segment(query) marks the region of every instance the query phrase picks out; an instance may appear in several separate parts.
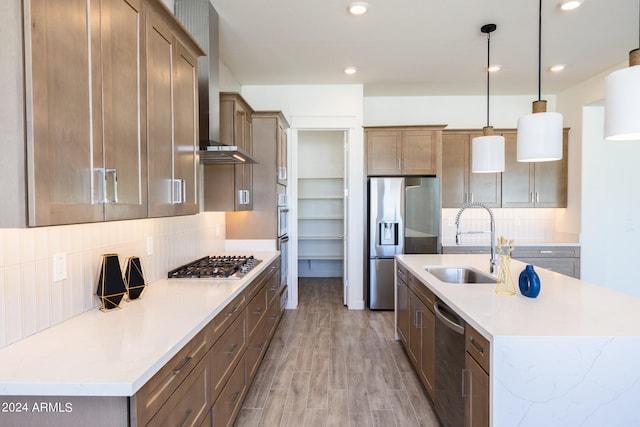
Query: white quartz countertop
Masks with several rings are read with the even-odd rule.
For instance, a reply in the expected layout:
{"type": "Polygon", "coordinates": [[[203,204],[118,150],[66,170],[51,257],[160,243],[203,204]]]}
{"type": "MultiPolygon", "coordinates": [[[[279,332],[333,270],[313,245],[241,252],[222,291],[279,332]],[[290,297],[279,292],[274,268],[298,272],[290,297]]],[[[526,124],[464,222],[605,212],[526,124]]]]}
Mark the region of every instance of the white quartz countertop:
{"type": "Polygon", "coordinates": [[[512,259],[511,270],[517,294],[510,296],[496,295],[495,284],[453,284],[442,282],[425,270],[425,266],[471,266],[485,273],[489,272],[489,255],[452,255],[396,255],[397,261],[404,265],[439,297],[489,340],[501,336],[640,336],[640,298],[635,297],[544,269],[535,267],[541,281],[541,292],[537,298],[529,298],[519,294],[518,277],[526,264],[512,259]]]}
{"type": "Polygon", "coordinates": [[[121,309],[103,312],[96,308],[4,348],[0,350],[0,395],[81,396],[132,396],[167,362],[204,327],[237,295],[279,255],[276,251],[253,253],[261,263],[240,280],[187,279],[163,279],[148,285],[139,301],[122,302],[121,309]]]}
{"type": "MultiPolygon", "coordinates": [[[[550,241],[534,240],[529,241],[523,240],[519,240],[515,243],[517,247],[528,247],[543,246],[574,247],[578,247],[582,245],[578,242],[558,241],[550,241]]],[[[463,242],[459,244],[456,244],[455,240],[443,240],[441,244],[447,247],[485,247],[488,249],[490,248],[489,241],[483,242],[473,241],[463,242]]]]}

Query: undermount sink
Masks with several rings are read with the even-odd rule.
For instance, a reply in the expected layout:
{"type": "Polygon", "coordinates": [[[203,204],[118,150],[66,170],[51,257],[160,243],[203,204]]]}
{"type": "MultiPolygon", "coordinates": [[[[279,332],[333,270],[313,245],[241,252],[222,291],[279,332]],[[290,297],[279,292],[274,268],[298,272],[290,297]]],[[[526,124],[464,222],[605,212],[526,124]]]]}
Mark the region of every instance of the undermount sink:
{"type": "Polygon", "coordinates": [[[425,270],[443,282],[450,283],[457,283],[461,284],[470,283],[496,283],[496,278],[490,275],[481,272],[475,269],[467,267],[425,267],[425,270]]]}

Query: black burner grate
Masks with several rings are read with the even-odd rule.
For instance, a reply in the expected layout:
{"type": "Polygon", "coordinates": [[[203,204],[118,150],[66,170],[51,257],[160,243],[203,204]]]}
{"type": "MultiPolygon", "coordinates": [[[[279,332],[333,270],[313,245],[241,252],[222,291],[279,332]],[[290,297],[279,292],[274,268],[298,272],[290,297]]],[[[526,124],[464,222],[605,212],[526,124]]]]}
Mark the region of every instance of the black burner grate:
{"type": "Polygon", "coordinates": [[[239,279],[262,261],[252,256],[206,256],[190,263],[169,271],[168,278],[202,278],[225,279],[239,279]]]}

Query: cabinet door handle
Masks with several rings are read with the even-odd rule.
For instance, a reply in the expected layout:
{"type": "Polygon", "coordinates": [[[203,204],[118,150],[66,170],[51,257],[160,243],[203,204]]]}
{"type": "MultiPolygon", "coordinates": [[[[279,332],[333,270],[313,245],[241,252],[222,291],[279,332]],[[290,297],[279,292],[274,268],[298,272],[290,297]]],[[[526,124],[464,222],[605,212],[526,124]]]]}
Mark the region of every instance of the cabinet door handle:
{"type": "Polygon", "coordinates": [[[536,192],[536,203],[539,203],[540,201],[540,197],[539,192],[536,192]]]}
{"type": "Polygon", "coordinates": [[[238,391],[232,394],[231,400],[226,402],[229,405],[234,405],[236,402],[241,393],[242,392],[238,391]]]}
{"type": "Polygon", "coordinates": [[[182,422],[179,425],[179,427],[183,427],[186,426],[189,419],[192,413],[192,410],[190,409],[185,412],[185,415],[182,422]]]}
{"type": "Polygon", "coordinates": [[[530,203],[534,203],[534,194],[532,191],[530,194],[530,203]]]}
{"type": "Polygon", "coordinates": [[[539,253],[542,254],[551,254],[554,252],[551,250],[540,250],[539,253]]]}
{"type": "Polygon", "coordinates": [[[188,356],[184,358],[182,362],[178,367],[173,369],[173,373],[174,375],[178,375],[189,363],[192,359],[192,357],[190,356],[188,356]]]}
{"type": "Polygon", "coordinates": [[[248,190],[244,190],[245,192],[245,204],[250,204],[250,191],[248,190]]]}
{"type": "Polygon", "coordinates": [[[471,197],[471,198],[470,202],[473,203],[474,202],[474,198],[473,193],[470,193],[471,197]]]}
{"type": "Polygon", "coordinates": [[[471,398],[472,396],[471,388],[472,386],[472,378],[473,378],[469,369],[463,369],[462,372],[462,388],[461,393],[463,398],[471,398]],[[468,381],[467,379],[468,376],[468,381]]]}
{"type": "Polygon", "coordinates": [[[181,202],[182,204],[186,203],[187,199],[186,197],[187,191],[187,183],[185,179],[181,180],[182,185],[181,186],[181,193],[182,197],[181,198],[181,202]]]}
{"type": "Polygon", "coordinates": [[[239,306],[234,306],[232,310],[227,313],[226,314],[227,317],[231,317],[236,311],[237,313],[238,307],[239,306]]]}
{"type": "Polygon", "coordinates": [[[262,311],[263,313],[263,308],[259,307],[254,312],[255,315],[261,315],[262,311]]]}
{"type": "Polygon", "coordinates": [[[223,353],[227,354],[225,355],[230,355],[234,354],[239,344],[235,343],[229,348],[231,349],[223,353]]]}
{"type": "Polygon", "coordinates": [[[484,354],[484,350],[483,346],[474,339],[474,337],[470,337],[470,341],[469,341],[471,345],[475,350],[481,354],[484,354]]]}
{"type": "Polygon", "coordinates": [[[105,186],[104,190],[105,198],[107,194],[106,177],[109,173],[112,177],[113,197],[114,198],[105,200],[106,203],[117,203],[118,201],[117,177],[117,169],[113,168],[115,169],[105,169],[105,186]]]}
{"type": "Polygon", "coordinates": [[[238,204],[241,205],[243,204],[244,196],[243,190],[238,190],[237,193],[238,204]]]}

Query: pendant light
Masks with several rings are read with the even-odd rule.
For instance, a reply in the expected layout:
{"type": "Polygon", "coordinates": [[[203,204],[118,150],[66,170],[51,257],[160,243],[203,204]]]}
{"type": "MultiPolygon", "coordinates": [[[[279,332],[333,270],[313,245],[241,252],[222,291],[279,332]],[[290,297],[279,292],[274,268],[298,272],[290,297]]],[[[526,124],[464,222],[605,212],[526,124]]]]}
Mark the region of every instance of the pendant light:
{"type": "Polygon", "coordinates": [[[563,151],[563,139],[562,116],[560,113],[546,112],[546,101],[541,99],[541,52],[542,8],[542,0],[539,0],[539,35],[538,40],[539,44],[538,61],[538,100],[533,103],[532,114],[528,114],[519,118],[518,122],[517,141],[517,160],[523,162],[538,162],[558,160],[562,159],[563,151]]]}
{"type": "Polygon", "coordinates": [[[503,136],[493,135],[493,127],[489,125],[489,102],[490,74],[489,70],[490,64],[490,34],[498,27],[494,24],[488,24],[481,27],[481,31],[487,34],[487,124],[483,129],[483,136],[472,139],[472,173],[494,173],[504,171],[505,163],[505,140],[503,136]]]}
{"type": "Polygon", "coordinates": [[[605,139],[613,141],[640,140],[640,47],[629,52],[629,67],[612,73],[606,78],[605,101],[605,139]]]}

